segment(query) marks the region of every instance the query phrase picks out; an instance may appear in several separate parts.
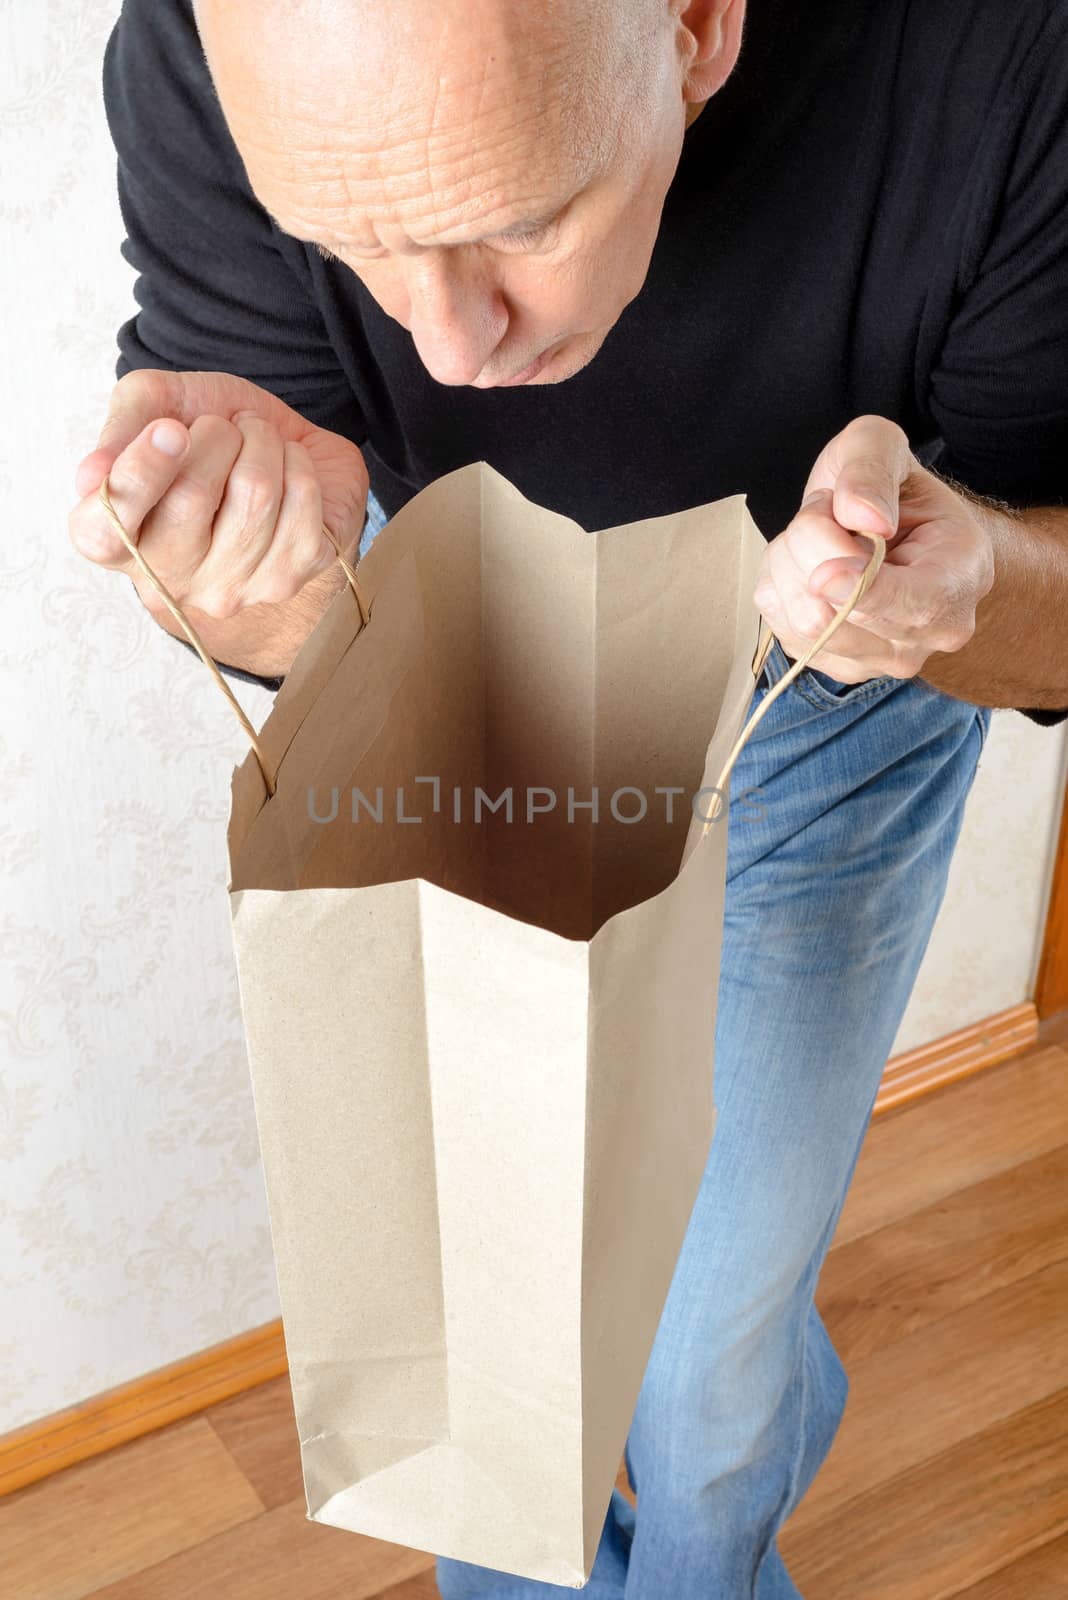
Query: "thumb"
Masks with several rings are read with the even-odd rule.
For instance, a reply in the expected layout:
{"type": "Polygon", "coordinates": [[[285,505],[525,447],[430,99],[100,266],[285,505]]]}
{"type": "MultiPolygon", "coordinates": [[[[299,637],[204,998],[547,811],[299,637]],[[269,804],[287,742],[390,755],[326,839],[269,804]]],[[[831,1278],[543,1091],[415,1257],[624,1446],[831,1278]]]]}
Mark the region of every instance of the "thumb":
{"type": "Polygon", "coordinates": [[[141,433],[148,423],[158,417],[171,416],[184,421],[184,386],[181,374],[161,369],[135,369],[124,375],[113,388],[109,401],[108,412],[97,441],[96,451],[108,452],[112,461],[141,433]]]}
{"type": "Polygon", "coordinates": [[[79,500],[95,493],[121,453],[156,418],[166,416],[182,419],[184,390],[181,374],[162,369],[134,369],[124,375],[115,385],[110,396],[108,412],[94,450],[81,460],[75,470],[75,490],[79,500]]]}

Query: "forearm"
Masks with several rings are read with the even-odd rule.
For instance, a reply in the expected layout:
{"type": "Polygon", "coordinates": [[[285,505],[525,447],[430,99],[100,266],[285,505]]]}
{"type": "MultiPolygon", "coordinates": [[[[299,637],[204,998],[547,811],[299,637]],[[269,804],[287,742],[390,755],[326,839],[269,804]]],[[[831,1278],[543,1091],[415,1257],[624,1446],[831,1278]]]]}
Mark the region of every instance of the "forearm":
{"type": "MultiPolygon", "coordinates": [[[[299,651],[346,580],[341,564],[336,562],[311,580],[288,602],[253,605],[224,620],[209,617],[195,608],[189,608],[188,616],[212,659],[263,677],[285,677],[299,651]]],[[[177,638],[185,639],[185,635],[167,610],[157,617],[161,626],[177,638]]]]}
{"type": "Polygon", "coordinates": [[[977,604],[975,634],[964,647],[952,653],[933,652],[926,660],[919,677],[947,693],[970,702],[995,707],[1026,707],[1033,710],[1068,708],[1068,506],[1035,507],[1016,512],[970,496],[956,485],[990,535],[996,576],[989,593],[977,604]]]}

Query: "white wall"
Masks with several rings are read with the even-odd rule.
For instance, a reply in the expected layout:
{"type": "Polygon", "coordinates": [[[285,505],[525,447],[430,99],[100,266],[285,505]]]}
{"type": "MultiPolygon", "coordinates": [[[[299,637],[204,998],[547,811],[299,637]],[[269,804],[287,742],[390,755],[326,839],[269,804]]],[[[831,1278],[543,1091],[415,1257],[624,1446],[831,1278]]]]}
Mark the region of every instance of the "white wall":
{"type": "MultiPolygon", "coordinates": [[[[16,1426],[275,1316],[275,1288],[230,948],[224,835],[230,770],[245,748],[230,712],[200,664],[149,622],[126,579],[94,569],[72,551],[66,534],[74,465],[94,445],[112,384],[115,328],[133,308],[99,85],[101,55],[116,7],[100,0],[46,0],[0,9],[0,116],[4,153],[0,216],[7,358],[0,470],[5,536],[0,561],[0,698],[5,708],[0,750],[0,859],[8,886],[0,919],[0,1074],[0,1428],[16,1426]]],[[[945,908],[899,1047],[920,1041],[1028,996],[1062,779],[1063,736],[996,716],[945,908]]],[[[248,686],[241,692],[256,722],[271,698],[248,686]]]]}
{"type": "Polygon", "coordinates": [[[1012,710],[995,710],[974,786],[968,798],[962,835],[951,864],[947,890],[914,991],[895,1040],[893,1054],[906,1051],[1033,997],[1066,778],[1066,725],[1050,728],[1038,726],[1012,710]]]}

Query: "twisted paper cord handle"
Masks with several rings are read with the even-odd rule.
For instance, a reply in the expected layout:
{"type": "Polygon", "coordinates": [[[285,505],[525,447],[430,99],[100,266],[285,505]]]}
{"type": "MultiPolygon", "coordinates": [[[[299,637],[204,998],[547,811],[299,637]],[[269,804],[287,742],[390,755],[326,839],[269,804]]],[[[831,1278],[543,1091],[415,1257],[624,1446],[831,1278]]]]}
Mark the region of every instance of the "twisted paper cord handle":
{"type": "Polygon", "coordinates": [[[839,608],[829,624],[768,692],[741,731],[715,784],[715,808],[705,820],[699,837],[703,839],[723,808],[722,792],[737,759],[752,732],[771,704],[800,673],[840,627],[870,587],[882,564],[886,551],[886,540],[882,535],[872,532],[855,530],[859,536],[867,539],[873,544],[873,553],[847,601],[839,608]]]}
{"type": "MultiPolygon", "coordinates": [[[[715,784],[715,808],[705,820],[701,832],[702,839],[722,810],[722,790],[747,740],[770,705],[801,672],[838,629],[870,587],[882,564],[886,549],[886,540],[881,534],[858,530],[859,534],[873,544],[873,553],[848,599],[838,610],[828,625],[770,690],[742,729],[715,784]]],[[[257,758],[269,796],[273,796],[276,788],[275,778],[269,771],[259,739],[246,714],[181,608],[151,568],[121,522],[111,501],[107,474],[98,489],[100,501],[116,533],[161,597],[232,706],[257,758]]],[[[323,523],[323,532],[333,545],[354,595],[363,626],[369,621],[369,608],[354,570],[342,553],[336,537],[323,523]]],[[[767,641],[768,646],[775,638],[773,633],[767,641]]]]}
{"type": "MultiPolygon", "coordinates": [[[[273,796],[276,789],[275,777],[269,770],[259,738],[239,702],[206,649],[192,624],[145,559],[136,542],[132,540],[111,502],[109,474],[104,477],[98,492],[100,501],[113,528],[146,577],[156,590],[234,709],[259,764],[269,796],[273,796]]],[[[324,522],[323,532],[334,547],[340,563],[355,597],[362,625],[366,625],[369,618],[369,608],[354,570],[343,554],[336,538],[324,522]]]]}

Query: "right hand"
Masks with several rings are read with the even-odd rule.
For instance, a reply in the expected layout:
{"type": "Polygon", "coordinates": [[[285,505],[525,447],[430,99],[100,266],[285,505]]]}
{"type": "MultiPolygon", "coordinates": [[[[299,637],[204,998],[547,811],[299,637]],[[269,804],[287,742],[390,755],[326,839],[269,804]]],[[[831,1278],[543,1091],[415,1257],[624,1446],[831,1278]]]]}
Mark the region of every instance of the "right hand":
{"type": "Polygon", "coordinates": [[[213,653],[226,660],[226,635],[253,605],[285,603],[337,561],[337,553],[322,529],[325,521],[349,561],[354,563],[365,517],[368,477],[362,454],[350,440],[317,427],[267,391],[242,378],[221,372],[130,371],[116,384],[97,447],[78,465],[74,484],[81,498],[69,516],[69,533],[74,546],[90,561],[129,574],[147,610],[171,632],[179,631],[168,610],[112,528],[97,493],[106,473],[114,509],[153,571],[197,627],[199,618],[215,619],[213,653]],[[152,442],[158,430],[180,448],[177,455],[165,453],[152,442]]]}

